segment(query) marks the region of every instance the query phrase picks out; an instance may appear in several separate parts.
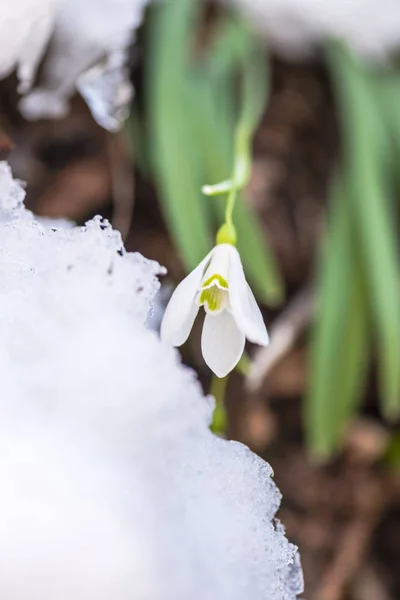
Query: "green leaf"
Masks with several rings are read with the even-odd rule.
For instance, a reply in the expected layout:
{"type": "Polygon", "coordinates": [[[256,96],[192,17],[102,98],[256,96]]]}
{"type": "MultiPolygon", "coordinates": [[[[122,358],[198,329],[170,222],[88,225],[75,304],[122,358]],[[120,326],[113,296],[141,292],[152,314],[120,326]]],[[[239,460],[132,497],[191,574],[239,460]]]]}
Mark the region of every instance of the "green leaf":
{"type": "Polygon", "coordinates": [[[306,401],[306,426],[309,446],[313,454],[320,458],[327,458],[340,444],[346,425],[357,409],[361,397],[362,385],[366,369],[368,354],[368,324],[366,300],[363,278],[358,258],[348,200],[344,195],[343,186],[336,182],[331,203],[331,217],[327,243],[322,256],[318,280],[318,307],[310,351],[309,382],[309,391],[306,401]]]}
{"type": "Polygon", "coordinates": [[[343,149],[345,175],[354,224],[358,235],[361,259],[367,282],[367,289],[371,302],[372,315],[377,333],[377,346],[380,392],[385,413],[388,418],[396,418],[400,413],[400,300],[398,251],[395,224],[388,180],[388,171],[385,167],[383,152],[386,143],[382,136],[383,119],[378,109],[374,92],[368,72],[347,49],[342,43],[333,42],[327,47],[342,123],[343,149]]]}
{"type": "Polygon", "coordinates": [[[168,226],[180,251],[187,270],[192,270],[210,249],[212,245],[207,210],[200,190],[205,177],[201,167],[201,160],[195,139],[191,135],[190,97],[188,93],[186,75],[189,68],[190,43],[199,3],[192,0],[176,0],[172,2],[160,4],[152,9],[149,22],[146,74],[147,94],[147,105],[149,114],[153,164],[157,185],[168,226]]]}
{"type": "Polygon", "coordinates": [[[253,44],[253,36],[241,17],[236,16],[232,18],[224,18],[219,24],[214,36],[214,40],[207,51],[204,60],[204,69],[214,80],[218,81],[221,77],[225,77],[227,73],[230,74],[237,68],[238,60],[249,53],[249,49],[253,44]]]}
{"type": "Polygon", "coordinates": [[[382,133],[386,138],[386,154],[385,158],[387,166],[390,170],[398,189],[399,189],[400,179],[398,166],[400,155],[400,113],[399,109],[400,101],[400,78],[398,74],[390,72],[376,78],[375,85],[376,95],[380,105],[379,108],[385,124],[385,128],[382,133]]]}
{"type": "Polygon", "coordinates": [[[400,473],[400,433],[394,433],[389,443],[383,458],[385,463],[395,471],[397,475],[400,473]]]}

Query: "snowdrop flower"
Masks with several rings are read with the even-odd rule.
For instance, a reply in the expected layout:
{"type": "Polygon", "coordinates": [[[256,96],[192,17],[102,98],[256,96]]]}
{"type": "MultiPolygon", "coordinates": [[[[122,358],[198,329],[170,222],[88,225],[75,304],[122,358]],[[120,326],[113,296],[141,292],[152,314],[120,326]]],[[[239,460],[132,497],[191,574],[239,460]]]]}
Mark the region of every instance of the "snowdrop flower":
{"type": "Polygon", "coordinates": [[[266,328],[259,308],[245,277],[239,253],[231,243],[222,243],[216,245],[213,249],[200,263],[176,288],[165,311],[161,327],[161,339],[179,347],[187,340],[200,306],[204,307],[206,314],[202,332],[201,345],[203,357],[210,369],[219,377],[224,377],[235,367],[242,355],[246,338],[250,341],[264,346],[268,344],[269,340],[266,328]]]}

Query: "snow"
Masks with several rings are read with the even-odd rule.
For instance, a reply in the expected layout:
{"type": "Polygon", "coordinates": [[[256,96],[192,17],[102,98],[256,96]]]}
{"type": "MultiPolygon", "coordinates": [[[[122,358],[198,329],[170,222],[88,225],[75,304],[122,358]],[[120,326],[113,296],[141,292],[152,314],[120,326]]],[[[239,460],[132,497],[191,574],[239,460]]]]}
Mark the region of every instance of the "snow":
{"type": "Polygon", "coordinates": [[[333,2],[329,0],[228,0],[232,3],[240,7],[250,18],[256,29],[264,34],[269,43],[282,54],[293,59],[303,58],[327,37],[336,37],[345,39],[354,50],[368,59],[379,61],[385,60],[387,55],[400,47],[400,3],[396,0],[337,0],[333,2]]]}
{"type": "Polygon", "coordinates": [[[87,102],[94,116],[100,125],[112,131],[117,130],[127,115],[129,103],[133,93],[126,64],[128,49],[133,40],[135,30],[140,25],[147,0],[67,0],[57,0],[53,36],[43,69],[43,77],[38,87],[20,101],[20,110],[26,118],[32,120],[44,117],[61,118],[67,114],[69,109],[69,99],[77,88],[87,102]]]}
{"type": "Polygon", "coordinates": [[[16,600],[294,600],[303,583],[296,548],[286,540],[282,527],[273,519],[281,501],[269,465],[238,443],[221,440],[208,431],[214,401],[204,396],[192,371],[181,365],[176,351],[163,344],[146,323],[159,284],[156,275],[163,271],[158,264],[124,250],[119,235],[99,216],[82,228],[40,223],[22,205],[24,190],[12,177],[7,163],[0,163],[0,523],[0,598],[16,600]]]}
{"type": "Polygon", "coordinates": [[[17,68],[21,91],[26,91],[31,84],[38,64],[42,56],[51,32],[53,23],[53,0],[13,0],[0,2],[0,79],[4,78],[17,68]]]}
{"type": "Polygon", "coordinates": [[[0,5],[0,79],[7,77],[15,68],[20,82],[19,91],[24,94],[20,102],[20,109],[25,118],[32,120],[43,118],[61,118],[69,112],[69,98],[78,90],[85,99],[99,124],[112,131],[118,130],[126,116],[133,92],[126,63],[129,45],[133,42],[135,29],[140,25],[147,0],[56,0],[4,0],[0,5]],[[39,83],[30,91],[37,69],[47,49],[39,83]]]}

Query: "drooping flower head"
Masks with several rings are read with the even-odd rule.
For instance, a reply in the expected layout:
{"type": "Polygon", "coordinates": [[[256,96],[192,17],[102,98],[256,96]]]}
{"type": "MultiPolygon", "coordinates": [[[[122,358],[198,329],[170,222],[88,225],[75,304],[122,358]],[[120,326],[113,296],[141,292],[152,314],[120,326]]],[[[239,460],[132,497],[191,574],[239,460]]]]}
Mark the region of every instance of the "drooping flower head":
{"type": "Polygon", "coordinates": [[[175,346],[180,346],[187,340],[200,307],[203,306],[206,313],[202,332],[201,345],[203,357],[210,369],[219,377],[224,377],[235,367],[242,355],[246,339],[260,345],[268,345],[269,337],[260,310],[245,277],[239,253],[231,243],[221,243],[216,245],[200,263],[176,288],[167,307],[161,326],[161,339],[175,346]]]}

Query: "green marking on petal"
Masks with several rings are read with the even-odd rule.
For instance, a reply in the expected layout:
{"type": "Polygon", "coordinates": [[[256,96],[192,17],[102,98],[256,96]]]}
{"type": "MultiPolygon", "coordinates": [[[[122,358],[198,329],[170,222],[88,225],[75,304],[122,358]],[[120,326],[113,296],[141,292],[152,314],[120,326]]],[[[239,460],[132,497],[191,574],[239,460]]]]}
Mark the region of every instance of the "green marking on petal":
{"type": "Polygon", "coordinates": [[[224,291],[219,288],[215,285],[202,290],[200,295],[199,304],[202,305],[207,304],[208,311],[215,312],[221,308],[224,297],[224,291]]]}
{"type": "Polygon", "coordinates": [[[217,274],[215,274],[208,278],[202,285],[202,289],[209,287],[214,281],[218,281],[218,282],[222,288],[228,289],[228,284],[226,280],[221,276],[217,274]]]}

